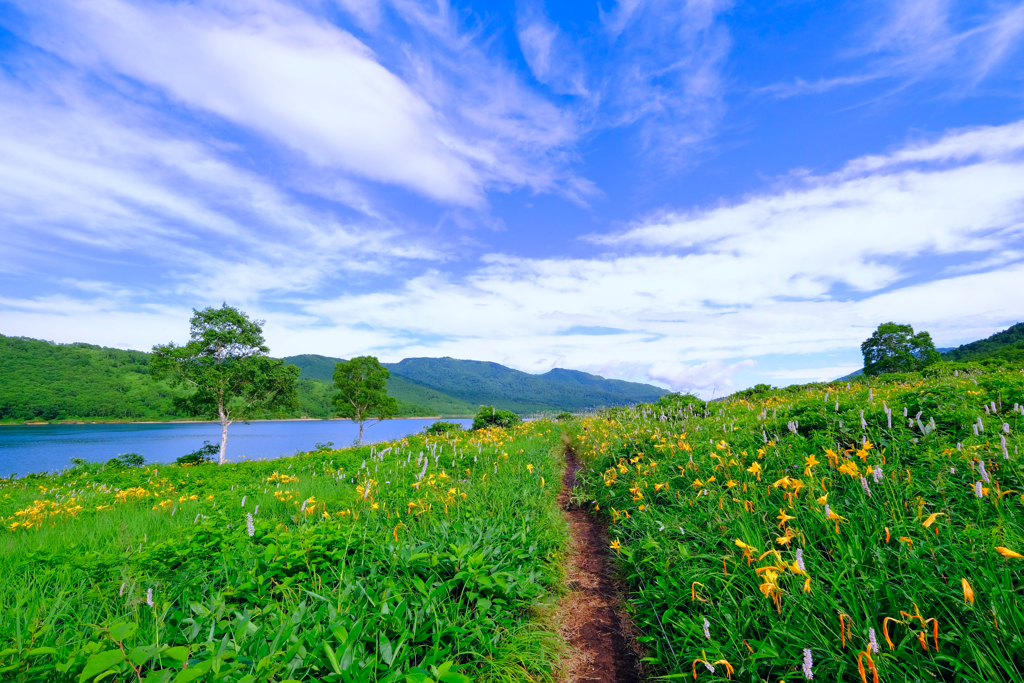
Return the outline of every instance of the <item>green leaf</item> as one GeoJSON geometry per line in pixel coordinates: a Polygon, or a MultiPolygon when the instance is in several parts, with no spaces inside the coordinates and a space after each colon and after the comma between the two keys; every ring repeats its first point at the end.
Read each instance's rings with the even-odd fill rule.
{"type": "Polygon", "coordinates": [[[175,683],[189,683],[205,675],[209,670],[213,662],[208,660],[195,666],[185,669],[179,673],[175,679],[175,683]]]}
{"type": "Polygon", "coordinates": [[[448,672],[440,675],[439,680],[445,683],[472,683],[472,679],[465,675],[454,672],[448,672]]]}
{"type": "Polygon", "coordinates": [[[341,674],[342,672],[340,668],[335,654],[333,650],[328,643],[324,642],[323,644],[326,654],[331,665],[333,671],[337,674],[341,674]]]}
{"type": "Polygon", "coordinates": [[[121,642],[125,640],[135,633],[137,629],[137,625],[133,622],[120,622],[109,627],[108,631],[111,638],[115,641],[121,642]]]}
{"type": "Polygon", "coordinates": [[[164,654],[177,661],[184,663],[187,659],[190,652],[188,646],[175,646],[177,647],[172,647],[166,650],[164,654]]]}
{"type": "MultiPolygon", "coordinates": [[[[44,655],[55,655],[59,653],[55,648],[51,647],[40,647],[29,650],[26,654],[27,657],[32,657],[44,655]]],[[[2,656],[1,652],[0,656],[2,656]]]]}
{"type": "Polygon", "coordinates": [[[384,635],[380,635],[380,651],[383,661],[389,666],[391,665],[394,657],[394,653],[391,642],[384,635]]]}
{"type": "Polygon", "coordinates": [[[86,663],[85,667],[79,677],[80,683],[119,663],[124,660],[125,656],[118,650],[105,650],[92,655],[86,663]]]}
{"type": "Polygon", "coordinates": [[[8,648],[0,651],[0,657],[5,657],[18,652],[18,648],[8,648]]]}
{"type": "Polygon", "coordinates": [[[129,658],[132,663],[136,665],[140,665],[154,657],[168,647],[165,645],[146,645],[144,646],[138,646],[132,649],[129,653],[129,658]]]}

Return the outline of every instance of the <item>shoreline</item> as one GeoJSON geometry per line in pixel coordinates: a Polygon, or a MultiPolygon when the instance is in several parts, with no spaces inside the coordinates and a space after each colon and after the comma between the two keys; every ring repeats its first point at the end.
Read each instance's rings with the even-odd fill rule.
{"type": "MultiPolygon", "coordinates": [[[[49,422],[20,422],[0,423],[0,428],[11,426],[52,426],[85,425],[177,424],[220,424],[220,420],[164,420],[130,421],[123,420],[111,421],[104,421],[64,420],[49,422]]],[[[326,421],[346,421],[353,422],[352,418],[280,418],[276,419],[251,419],[247,423],[264,422],[303,422],[326,421]]],[[[464,416],[412,416],[388,418],[388,420],[434,420],[457,419],[474,419],[472,415],[464,416]]],[[[239,424],[244,422],[238,421],[231,424],[239,424]]]]}

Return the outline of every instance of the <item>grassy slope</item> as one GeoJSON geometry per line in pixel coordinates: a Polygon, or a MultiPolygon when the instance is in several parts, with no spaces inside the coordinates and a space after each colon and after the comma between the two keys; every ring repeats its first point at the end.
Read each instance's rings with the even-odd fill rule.
{"type": "MultiPolygon", "coordinates": [[[[108,680],[137,680],[118,656],[120,640],[146,676],[152,668],[177,674],[187,656],[189,671],[218,668],[194,680],[425,681],[450,668],[478,681],[551,681],[556,640],[529,622],[534,609],[555,588],[565,541],[564,523],[555,500],[562,466],[560,433],[552,423],[536,422],[509,431],[463,432],[450,441],[409,437],[374,457],[368,447],[308,454],[285,459],[214,466],[113,469],[90,465],[55,474],[0,483],[0,679],[76,682],[97,649],[111,659],[85,678],[111,667],[118,673],[108,680]],[[254,535],[246,533],[246,512],[254,515],[254,535]],[[423,451],[429,464],[423,473],[416,460],[423,451]]],[[[467,679],[449,675],[445,683],[468,683],[467,679]]]]}
{"type": "MultiPolygon", "coordinates": [[[[996,546],[1024,553],[1024,455],[1020,433],[1024,418],[1014,407],[1024,401],[1024,374],[1015,368],[939,364],[922,374],[885,376],[846,383],[797,387],[709,404],[662,403],[638,410],[620,410],[586,422],[577,433],[577,450],[589,464],[581,496],[597,501],[619,547],[621,571],[628,579],[634,617],[650,652],[654,672],[690,677],[695,659],[706,659],[722,673],[727,660],[740,681],[799,678],[805,649],[811,650],[816,680],[859,681],[858,658],[874,637],[882,650],[872,655],[882,681],[963,680],[1016,680],[1024,666],[1023,559],[1002,557],[996,546]],[[973,603],[966,602],[961,579],[973,588],[973,603]],[[795,566],[799,549],[806,571],[795,566]],[[893,409],[891,428],[883,407],[893,409]],[[979,419],[985,431],[973,432],[979,419]]],[[[710,674],[697,662],[699,676],[710,674]]]]}

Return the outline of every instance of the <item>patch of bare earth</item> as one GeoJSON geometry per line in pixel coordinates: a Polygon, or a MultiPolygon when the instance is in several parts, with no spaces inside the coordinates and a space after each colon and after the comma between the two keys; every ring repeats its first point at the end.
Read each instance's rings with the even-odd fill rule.
{"type": "Polygon", "coordinates": [[[571,448],[566,448],[566,465],[559,502],[569,526],[570,540],[566,576],[569,592],[560,602],[558,609],[561,635],[569,644],[569,650],[562,662],[563,683],[638,683],[642,680],[636,639],[631,622],[622,608],[621,587],[614,578],[606,530],[594,516],[570,503],[570,495],[580,466],[571,448]]]}

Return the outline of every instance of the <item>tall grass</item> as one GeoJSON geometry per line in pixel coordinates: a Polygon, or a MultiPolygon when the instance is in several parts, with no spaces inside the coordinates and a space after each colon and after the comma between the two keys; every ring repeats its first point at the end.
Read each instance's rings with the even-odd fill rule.
{"type": "Polygon", "coordinates": [[[556,584],[566,533],[554,499],[561,466],[560,435],[552,423],[536,422],[515,429],[410,438],[370,448],[316,452],[285,459],[220,466],[120,468],[78,467],[60,474],[0,482],[0,632],[0,674],[7,680],[174,680],[281,681],[285,680],[390,681],[544,680],[552,675],[556,638],[531,626],[532,609],[556,584]],[[541,654],[525,662],[521,653],[528,648],[541,654]]]}
{"type": "Polygon", "coordinates": [[[583,421],[575,435],[577,450],[588,464],[579,496],[588,499],[595,514],[606,515],[636,620],[650,654],[648,666],[655,676],[779,681],[808,676],[833,681],[1021,680],[1024,669],[1024,613],[1021,608],[1024,543],[1024,489],[1018,404],[1024,403],[1024,376],[1021,372],[944,364],[928,373],[773,391],[707,404],[688,398],[604,413],[583,421]]]}

